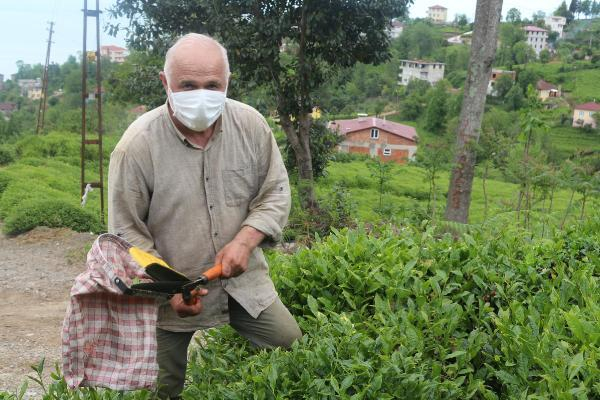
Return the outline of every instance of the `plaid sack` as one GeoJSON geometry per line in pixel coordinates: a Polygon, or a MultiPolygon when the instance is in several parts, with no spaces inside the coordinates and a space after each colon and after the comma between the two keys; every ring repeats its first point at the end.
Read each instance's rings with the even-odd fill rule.
{"type": "Polygon", "coordinates": [[[77,277],[70,293],[70,303],[63,323],[62,336],[62,366],[65,379],[70,388],[81,386],[110,388],[116,390],[150,389],[155,387],[158,372],[156,334],[158,303],[156,298],[123,295],[127,288],[135,282],[152,282],[150,278],[127,252],[131,245],[117,236],[110,234],[103,234],[97,238],[87,256],[87,270],[77,277]]]}

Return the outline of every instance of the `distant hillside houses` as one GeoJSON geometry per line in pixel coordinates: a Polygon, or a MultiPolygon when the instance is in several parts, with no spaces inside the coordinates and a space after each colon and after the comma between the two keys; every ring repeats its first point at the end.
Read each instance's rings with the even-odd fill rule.
{"type": "Polygon", "coordinates": [[[329,122],[328,128],[333,131],[344,137],[343,141],[338,145],[338,151],[342,152],[360,154],[366,154],[372,157],[378,157],[385,161],[392,161],[402,164],[414,158],[417,148],[417,134],[415,129],[416,128],[383,119],[361,115],[357,119],[337,120],[329,122]]]}
{"type": "Polygon", "coordinates": [[[495,88],[495,84],[498,78],[503,75],[508,75],[514,82],[516,78],[516,72],[514,71],[505,70],[497,69],[492,69],[490,80],[489,79],[487,90],[487,95],[496,96],[497,96],[497,94],[495,88]]]}
{"type": "Polygon", "coordinates": [[[427,81],[433,85],[444,78],[445,63],[416,60],[400,60],[399,79],[400,77],[398,84],[407,86],[411,79],[418,79],[427,81]]]}
{"type": "Polygon", "coordinates": [[[104,45],[106,46],[101,46],[100,55],[105,57],[109,57],[110,61],[114,63],[121,63],[125,62],[126,58],[128,55],[128,50],[124,48],[114,45],[104,45]]]}
{"type": "Polygon", "coordinates": [[[597,122],[594,116],[595,114],[600,112],[600,103],[592,102],[581,104],[574,106],[573,121],[573,127],[584,127],[588,126],[592,128],[597,128],[597,122]]]}
{"type": "Polygon", "coordinates": [[[42,82],[40,77],[35,79],[18,79],[17,84],[19,87],[21,96],[26,96],[30,99],[35,100],[40,99],[42,94],[42,82]]]}
{"type": "Polygon", "coordinates": [[[561,16],[547,16],[544,21],[545,21],[545,25],[549,27],[551,31],[559,33],[558,34],[558,38],[563,38],[564,36],[564,28],[566,25],[566,18],[561,16]]]}
{"type": "Polygon", "coordinates": [[[560,88],[550,83],[540,79],[536,84],[536,89],[538,92],[538,98],[543,101],[547,100],[549,98],[561,97],[561,92],[560,88]]]}
{"type": "Polygon", "coordinates": [[[389,30],[389,35],[393,40],[401,35],[404,29],[404,23],[398,19],[394,18],[391,22],[389,30]]]}
{"type": "Polygon", "coordinates": [[[447,17],[447,8],[440,5],[433,5],[435,6],[430,6],[427,11],[427,18],[429,18],[433,23],[442,24],[446,23],[447,17]]]}
{"type": "Polygon", "coordinates": [[[538,57],[542,49],[547,49],[547,44],[548,34],[547,30],[531,25],[522,27],[526,34],[527,44],[532,47],[538,57]]]}

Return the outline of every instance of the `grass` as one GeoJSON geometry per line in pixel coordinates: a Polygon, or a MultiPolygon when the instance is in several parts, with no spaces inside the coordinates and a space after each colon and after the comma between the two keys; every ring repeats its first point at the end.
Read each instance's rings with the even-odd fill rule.
{"type": "MultiPolygon", "coordinates": [[[[369,171],[364,162],[358,161],[347,163],[331,163],[327,170],[327,176],[318,182],[317,193],[323,197],[335,183],[343,183],[349,190],[356,205],[356,218],[366,221],[374,221],[380,218],[375,210],[379,200],[379,195],[375,186],[375,181],[370,175],[369,171]]],[[[429,186],[425,178],[425,170],[411,165],[403,166],[394,165],[383,201],[399,210],[407,207],[409,211],[416,206],[426,207],[429,190],[429,186]]],[[[518,197],[518,185],[488,178],[487,185],[489,204],[489,215],[492,216],[508,212],[515,208],[518,197]]],[[[470,211],[470,223],[481,223],[484,219],[484,199],[481,179],[476,177],[474,181],[470,211]]],[[[555,195],[553,209],[554,220],[562,218],[567,207],[571,193],[565,190],[561,190],[555,195]]],[[[445,195],[448,189],[449,181],[449,172],[442,172],[437,180],[438,208],[445,208],[445,195]]],[[[577,202],[574,208],[569,215],[575,215],[579,207],[577,202]]],[[[539,209],[543,206],[536,202],[535,207],[539,209]]],[[[575,200],[580,199],[576,194],[575,200]]]]}

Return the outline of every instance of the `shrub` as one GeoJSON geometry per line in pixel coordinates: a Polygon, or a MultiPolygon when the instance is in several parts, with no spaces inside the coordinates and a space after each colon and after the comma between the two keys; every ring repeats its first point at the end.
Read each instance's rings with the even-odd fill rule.
{"type": "Polygon", "coordinates": [[[12,148],[5,145],[1,145],[0,148],[0,166],[3,166],[8,164],[14,162],[15,158],[15,153],[13,149],[12,148]]]}
{"type": "Polygon", "coordinates": [[[16,212],[6,218],[4,228],[5,233],[11,235],[15,235],[26,232],[38,226],[45,226],[53,228],[60,227],[66,227],[81,232],[100,232],[105,229],[99,221],[98,217],[91,214],[80,207],[64,201],[56,200],[37,200],[21,205],[16,212]]]}

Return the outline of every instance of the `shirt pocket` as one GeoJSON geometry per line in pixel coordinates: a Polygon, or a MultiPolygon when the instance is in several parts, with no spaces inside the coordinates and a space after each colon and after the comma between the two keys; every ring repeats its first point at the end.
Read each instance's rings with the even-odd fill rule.
{"type": "Polygon", "coordinates": [[[254,168],[250,165],[246,165],[242,166],[239,166],[234,169],[226,169],[222,171],[225,197],[226,206],[238,206],[244,203],[248,203],[255,196],[257,181],[257,177],[254,168]]]}

